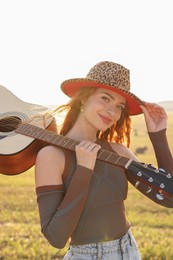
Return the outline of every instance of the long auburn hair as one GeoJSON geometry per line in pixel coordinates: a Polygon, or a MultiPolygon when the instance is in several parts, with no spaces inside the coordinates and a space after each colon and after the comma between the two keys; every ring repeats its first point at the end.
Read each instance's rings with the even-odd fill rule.
{"type": "MultiPolygon", "coordinates": [[[[69,102],[56,108],[53,112],[54,115],[58,115],[58,117],[65,114],[65,115],[64,119],[59,128],[59,133],[62,135],[66,135],[69,131],[74,125],[76,121],[81,110],[82,102],[83,101],[84,101],[92,95],[93,95],[97,88],[93,87],[88,87],[84,88],[81,88],[75,96],[71,98],[69,102]]],[[[122,143],[129,147],[130,145],[131,122],[131,120],[129,114],[128,109],[129,108],[125,108],[122,112],[120,119],[110,128],[103,132],[98,130],[97,134],[97,138],[107,141],[111,142],[122,143]]]]}

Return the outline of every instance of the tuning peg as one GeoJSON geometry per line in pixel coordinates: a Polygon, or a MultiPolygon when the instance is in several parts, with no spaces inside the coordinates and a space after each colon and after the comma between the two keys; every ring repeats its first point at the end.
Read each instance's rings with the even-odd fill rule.
{"type": "Polygon", "coordinates": [[[137,174],[140,178],[142,176],[142,172],[138,171],[140,172],[137,172],[137,174]]]}
{"type": "Polygon", "coordinates": [[[153,178],[151,176],[148,180],[149,182],[153,182],[153,178]]]}
{"type": "Polygon", "coordinates": [[[163,168],[159,168],[159,171],[165,173],[165,170],[163,168]]]}
{"type": "Polygon", "coordinates": [[[151,164],[145,164],[145,168],[149,168],[155,170],[157,169],[151,164]]]}
{"type": "Polygon", "coordinates": [[[137,181],[135,184],[136,189],[140,183],[140,181],[137,181]]]}
{"type": "Polygon", "coordinates": [[[164,198],[164,196],[159,193],[158,194],[157,192],[156,197],[158,200],[163,200],[164,198]]]}
{"type": "Polygon", "coordinates": [[[166,187],[165,186],[162,182],[160,185],[160,189],[161,187],[162,189],[166,187]]]}
{"type": "Polygon", "coordinates": [[[166,176],[168,179],[172,177],[170,173],[169,172],[166,176]]]}
{"type": "Polygon", "coordinates": [[[146,192],[146,194],[150,193],[152,190],[152,188],[148,186],[148,188],[146,192]]]}

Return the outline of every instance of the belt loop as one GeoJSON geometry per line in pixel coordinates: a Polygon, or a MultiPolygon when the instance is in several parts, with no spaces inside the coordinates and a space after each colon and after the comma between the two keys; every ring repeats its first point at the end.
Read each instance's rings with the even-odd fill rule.
{"type": "Polygon", "coordinates": [[[119,241],[120,249],[122,257],[123,257],[124,252],[125,248],[125,243],[127,240],[130,241],[131,244],[130,233],[129,232],[127,233],[122,237],[121,237],[119,241]]]}
{"type": "Polygon", "coordinates": [[[103,244],[99,243],[97,245],[97,260],[101,260],[102,258],[102,245],[103,244]]]}
{"type": "Polygon", "coordinates": [[[128,237],[130,245],[132,246],[132,238],[131,233],[132,232],[128,231],[128,237]]]}
{"type": "Polygon", "coordinates": [[[120,250],[121,252],[121,256],[123,256],[123,251],[122,238],[120,238],[119,241],[120,250]]]}

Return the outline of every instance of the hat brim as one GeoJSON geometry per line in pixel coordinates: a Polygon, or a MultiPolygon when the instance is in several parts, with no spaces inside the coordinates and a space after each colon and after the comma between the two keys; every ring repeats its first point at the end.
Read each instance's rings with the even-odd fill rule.
{"type": "Polygon", "coordinates": [[[60,87],[64,94],[65,94],[71,98],[71,97],[75,96],[79,89],[85,87],[91,87],[102,88],[110,90],[115,92],[123,96],[127,101],[128,106],[130,115],[137,115],[143,113],[140,107],[140,105],[143,105],[143,101],[138,98],[137,96],[130,92],[128,92],[110,85],[106,85],[99,82],[94,81],[89,79],[83,78],[76,78],[72,79],[63,81],[60,87]]]}

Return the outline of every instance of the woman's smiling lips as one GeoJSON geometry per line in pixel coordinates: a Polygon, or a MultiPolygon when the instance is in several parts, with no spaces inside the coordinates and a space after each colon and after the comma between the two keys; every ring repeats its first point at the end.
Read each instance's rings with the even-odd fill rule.
{"type": "Polygon", "coordinates": [[[100,117],[105,124],[110,124],[112,121],[113,120],[108,117],[106,117],[104,116],[99,114],[100,117]]]}

